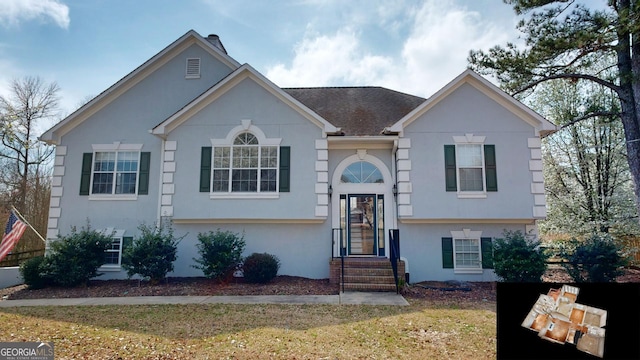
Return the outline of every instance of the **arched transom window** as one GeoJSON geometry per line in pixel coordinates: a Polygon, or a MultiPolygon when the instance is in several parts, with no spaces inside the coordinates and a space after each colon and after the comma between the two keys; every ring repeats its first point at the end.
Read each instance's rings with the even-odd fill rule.
{"type": "Polygon", "coordinates": [[[376,166],[369,162],[365,161],[358,161],[360,162],[355,162],[347,167],[344,171],[341,176],[341,183],[382,183],[384,182],[382,173],[380,171],[376,166]]]}
{"type": "Polygon", "coordinates": [[[255,135],[249,132],[244,132],[236,136],[231,146],[216,146],[213,150],[213,192],[277,192],[278,146],[260,146],[258,139],[255,135]]]}

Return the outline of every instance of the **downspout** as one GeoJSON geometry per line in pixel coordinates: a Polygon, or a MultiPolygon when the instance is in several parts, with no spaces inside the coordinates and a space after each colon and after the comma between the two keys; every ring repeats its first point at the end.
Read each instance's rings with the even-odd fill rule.
{"type": "MultiPolygon", "coordinates": [[[[393,184],[391,185],[397,187],[397,163],[396,165],[397,159],[398,141],[397,139],[393,141],[392,158],[391,164],[392,168],[391,171],[393,184]]],[[[398,225],[398,210],[397,195],[392,194],[393,200],[393,217],[392,228],[397,229],[398,225]]]]}

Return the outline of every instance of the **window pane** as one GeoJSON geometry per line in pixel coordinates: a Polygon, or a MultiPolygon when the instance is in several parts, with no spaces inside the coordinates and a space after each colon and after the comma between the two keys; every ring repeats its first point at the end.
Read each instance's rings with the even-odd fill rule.
{"type": "Polygon", "coordinates": [[[234,145],[254,145],[258,144],[258,140],[257,139],[253,134],[249,133],[245,133],[238,135],[234,141],[234,145]]]}
{"type": "Polygon", "coordinates": [[[114,252],[109,251],[105,252],[105,259],[104,264],[107,265],[119,265],[119,252],[114,252]]]}
{"type": "Polygon", "coordinates": [[[230,163],[229,159],[230,155],[230,148],[228,147],[216,147],[214,150],[213,167],[216,168],[228,168],[230,163]]]}
{"type": "Polygon", "coordinates": [[[232,192],[257,192],[257,170],[233,170],[232,175],[232,192]]]}
{"type": "Polygon", "coordinates": [[[347,167],[343,173],[341,177],[341,182],[346,183],[384,183],[383,178],[381,173],[378,168],[374,165],[368,162],[364,161],[360,161],[352,164],[347,167]]]}
{"type": "Polygon", "coordinates": [[[139,156],[137,152],[119,152],[117,155],[117,171],[133,172],[137,172],[138,166],[138,158],[139,156]]]}
{"type": "Polygon", "coordinates": [[[480,144],[463,144],[456,146],[457,150],[457,159],[459,167],[482,167],[482,148],[480,144]]]}
{"type": "Polygon", "coordinates": [[[272,169],[267,169],[269,170],[261,170],[260,192],[272,192],[276,191],[276,170],[272,169]]]}
{"type": "Polygon", "coordinates": [[[113,186],[113,173],[95,173],[93,177],[92,194],[111,194],[113,186]]]}
{"type": "Polygon", "coordinates": [[[117,174],[116,179],[116,185],[115,194],[135,194],[136,184],[136,173],[120,173],[122,174],[117,174]]]}
{"type": "Polygon", "coordinates": [[[484,189],[483,185],[482,168],[459,168],[460,186],[460,191],[483,191],[484,189]]]}
{"type": "Polygon", "coordinates": [[[277,153],[277,147],[262,147],[261,150],[261,160],[260,164],[261,168],[276,168],[277,166],[277,158],[278,160],[277,153]]]}
{"type": "Polygon", "coordinates": [[[258,168],[258,148],[253,146],[250,147],[234,147],[233,152],[233,168],[258,168]]]}
{"type": "Polygon", "coordinates": [[[213,192],[229,192],[229,170],[214,170],[213,175],[213,192]]]}
{"type": "Polygon", "coordinates": [[[115,163],[115,152],[96,152],[95,154],[94,171],[113,171],[115,163]]]}

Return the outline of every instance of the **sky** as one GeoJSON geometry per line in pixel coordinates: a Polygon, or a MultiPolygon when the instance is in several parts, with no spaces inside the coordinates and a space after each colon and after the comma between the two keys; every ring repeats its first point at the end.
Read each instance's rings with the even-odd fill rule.
{"type": "Polygon", "coordinates": [[[247,63],[281,87],[354,86],[380,86],[427,98],[466,69],[469,50],[485,49],[519,39],[516,29],[517,19],[512,9],[501,0],[180,0],[0,0],[0,95],[7,96],[10,80],[36,75],[47,83],[56,82],[60,89],[60,119],[109,87],[189,30],[194,30],[203,36],[218,34],[230,57],[242,64],[247,63]]]}

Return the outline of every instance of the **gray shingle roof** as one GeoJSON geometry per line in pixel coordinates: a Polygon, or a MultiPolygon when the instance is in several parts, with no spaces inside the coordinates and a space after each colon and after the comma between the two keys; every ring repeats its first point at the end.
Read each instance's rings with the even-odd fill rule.
{"type": "Polygon", "coordinates": [[[392,125],[426,100],[423,98],[380,87],[322,87],[318,88],[284,88],[283,90],[335,126],[341,128],[346,136],[373,136],[380,135],[384,128],[392,125]]]}

